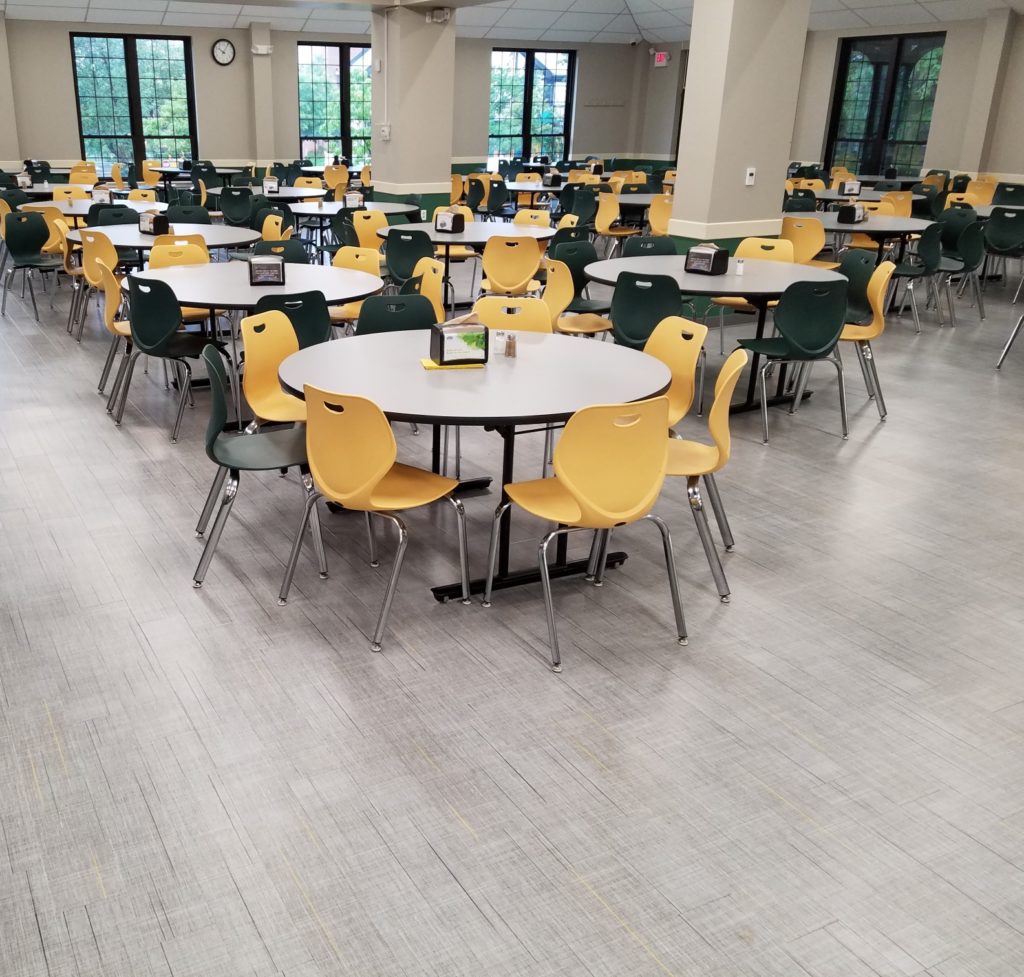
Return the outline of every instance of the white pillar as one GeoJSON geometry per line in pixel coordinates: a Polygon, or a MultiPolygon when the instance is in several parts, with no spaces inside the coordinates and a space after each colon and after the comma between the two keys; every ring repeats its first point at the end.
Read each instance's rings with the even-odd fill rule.
{"type": "MultiPolygon", "coordinates": [[[[275,133],[273,99],[273,85],[270,24],[250,23],[250,41],[253,50],[267,50],[266,54],[251,54],[252,64],[254,152],[259,165],[265,165],[275,161],[275,133]]],[[[298,153],[297,144],[292,151],[298,153]]],[[[281,160],[286,163],[290,160],[281,160]]]]}
{"type": "Polygon", "coordinates": [[[676,196],[669,232],[676,236],[704,240],[776,235],[781,229],[782,184],[789,159],[811,0],[695,0],[686,95],[681,126],[676,196]],[[755,169],[754,185],[745,185],[747,168],[755,169]]]}
{"type": "Polygon", "coordinates": [[[16,121],[14,97],[5,18],[0,13],[0,160],[12,162],[22,160],[16,121]]]}

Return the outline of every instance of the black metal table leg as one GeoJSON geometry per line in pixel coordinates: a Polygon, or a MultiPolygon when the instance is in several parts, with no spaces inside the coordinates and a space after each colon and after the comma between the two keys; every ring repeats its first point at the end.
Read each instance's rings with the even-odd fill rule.
{"type": "MultiPolygon", "coordinates": [[[[752,358],[746,396],[743,401],[730,405],[730,414],[736,414],[759,410],[760,406],[756,399],[757,380],[761,354],[754,353],[752,358]]],[[[786,364],[782,364],[779,371],[779,378],[775,395],[768,398],[768,407],[791,404],[794,395],[785,394],[786,364]]],[[[756,304],[758,311],[758,321],[755,333],[757,339],[763,338],[765,330],[768,304],[769,299],[752,299],[750,304],[756,304]]],[[[802,400],[806,400],[812,395],[812,391],[805,391],[802,400]]]]}

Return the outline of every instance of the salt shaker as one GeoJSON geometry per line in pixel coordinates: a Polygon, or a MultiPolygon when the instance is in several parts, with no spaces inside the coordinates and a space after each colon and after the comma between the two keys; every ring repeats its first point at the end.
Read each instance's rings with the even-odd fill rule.
{"type": "Polygon", "coordinates": [[[509,332],[506,337],[505,352],[505,356],[509,358],[517,358],[517,342],[515,332],[509,332]]]}
{"type": "Polygon", "coordinates": [[[745,269],[745,262],[743,258],[736,259],[735,272],[736,276],[740,276],[744,275],[745,269]]]}

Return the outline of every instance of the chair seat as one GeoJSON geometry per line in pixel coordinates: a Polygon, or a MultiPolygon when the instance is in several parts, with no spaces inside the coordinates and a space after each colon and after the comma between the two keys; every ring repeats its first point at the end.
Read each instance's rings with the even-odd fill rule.
{"type": "Polygon", "coordinates": [[[305,402],[279,388],[261,396],[257,402],[250,401],[250,405],[255,415],[263,421],[278,422],[306,423],[306,407],[305,402]]]}
{"type": "Polygon", "coordinates": [[[566,311],[571,313],[582,314],[598,314],[610,312],[610,300],[592,299],[579,297],[573,300],[568,307],[566,311]]]}
{"type": "Polygon", "coordinates": [[[812,259],[804,263],[808,266],[828,270],[835,270],[840,267],[840,263],[821,259],[812,259]]]}
{"type": "Polygon", "coordinates": [[[758,339],[756,338],[742,339],[737,342],[741,347],[753,352],[772,358],[790,358],[793,349],[784,337],[766,337],[758,339]]]}
{"type": "Polygon", "coordinates": [[[114,320],[111,324],[111,329],[118,335],[125,338],[131,338],[130,321],[128,320],[114,320]]]}
{"type": "Polygon", "coordinates": [[[227,436],[222,434],[214,443],[213,452],[218,463],[225,467],[248,471],[268,471],[306,463],[305,426],[296,428],[227,436]]]}
{"type": "Polygon", "coordinates": [[[41,254],[37,256],[30,256],[25,258],[12,260],[13,267],[18,268],[35,268],[41,270],[63,270],[63,259],[60,257],[49,256],[41,254]]]}
{"type": "Polygon", "coordinates": [[[924,265],[916,264],[909,262],[903,262],[896,267],[893,273],[893,277],[898,278],[918,278],[924,276],[929,273],[924,265]]]}
{"type": "Polygon", "coordinates": [[[582,515],[579,505],[572,495],[557,478],[547,478],[509,484],[505,486],[505,490],[512,501],[531,514],[545,520],[569,526],[578,525],[582,515]]]}
{"type": "Polygon", "coordinates": [[[856,342],[869,341],[876,338],[880,335],[880,330],[873,328],[869,325],[865,325],[853,323],[846,323],[840,336],[840,340],[845,341],[852,341],[856,342]]]}
{"type": "MultiPolygon", "coordinates": [[[[450,261],[464,261],[479,257],[478,253],[470,247],[466,245],[454,245],[448,249],[450,261]]],[[[439,246],[435,248],[435,257],[443,262],[446,248],[439,246]]]]}
{"type": "MultiPolygon", "coordinates": [[[[751,314],[756,314],[758,310],[745,299],[741,297],[722,296],[724,297],[715,297],[711,300],[713,304],[726,308],[751,314]]],[[[768,308],[775,308],[778,304],[778,300],[771,300],[768,304],[768,308]]]]}
{"type": "Polygon", "coordinates": [[[717,446],[703,444],[695,441],[670,438],[668,444],[668,458],[666,474],[672,476],[700,476],[713,473],[720,467],[721,456],[717,446]]]}
{"type": "Polygon", "coordinates": [[[207,345],[212,344],[219,349],[223,349],[225,344],[218,340],[214,340],[199,333],[176,332],[172,335],[158,355],[174,358],[199,358],[207,345]]]}
{"type": "Polygon", "coordinates": [[[866,250],[878,250],[879,243],[866,235],[861,233],[852,233],[847,244],[851,249],[866,250]]]}
{"type": "Polygon", "coordinates": [[[602,231],[598,232],[600,236],[606,236],[618,238],[632,236],[640,233],[640,227],[635,227],[616,226],[610,227],[602,231]]]}
{"type": "Polygon", "coordinates": [[[951,273],[960,272],[964,270],[965,264],[962,259],[948,255],[944,255],[940,260],[938,269],[940,272],[951,273]]]}
{"type": "Polygon", "coordinates": [[[525,292],[533,292],[539,290],[540,286],[539,281],[535,280],[529,281],[523,290],[518,292],[514,292],[501,288],[492,288],[488,279],[483,279],[480,284],[481,290],[485,292],[493,292],[497,294],[506,295],[510,296],[523,294],[525,292]]]}
{"type": "Polygon", "coordinates": [[[340,306],[330,306],[329,312],[332,323],[355,322],[358,318],[362,308],[362,301],[348,302],[340,306]]]}
{"type": "Polygon", "coordinates": [[[372,511],[393,511],[425,505],[444,497],[458,486],[458,481],[417,468],[396,462],[391,469],[376,486],[371,499],[372,511]]]}
{"type": "Polygon", "coordinates": [[[613,324],[607,319],[592,312],[572,315],[563,315],[559,317],[556,328],[558,332],[575,335],[594,335],[611,330],[613,324]]]}
{"type": "Polygon", "coordinates": [[[203,322],[209,319],[213,313],[208,309],[203,308],[182,306],[180,311],[183,321],[192,324],[199,322],[203,322]]]}

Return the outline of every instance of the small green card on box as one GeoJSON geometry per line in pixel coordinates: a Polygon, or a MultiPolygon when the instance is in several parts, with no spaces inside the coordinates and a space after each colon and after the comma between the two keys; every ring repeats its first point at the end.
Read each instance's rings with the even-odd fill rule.
{"type": "Polygon", "coordinates": [[[431,327],[430,358],[439,365],[482,364],[487,363],[489,352],[489,332],[486,326],[480,322],[474,313],[469,314],[431,327]]]}

